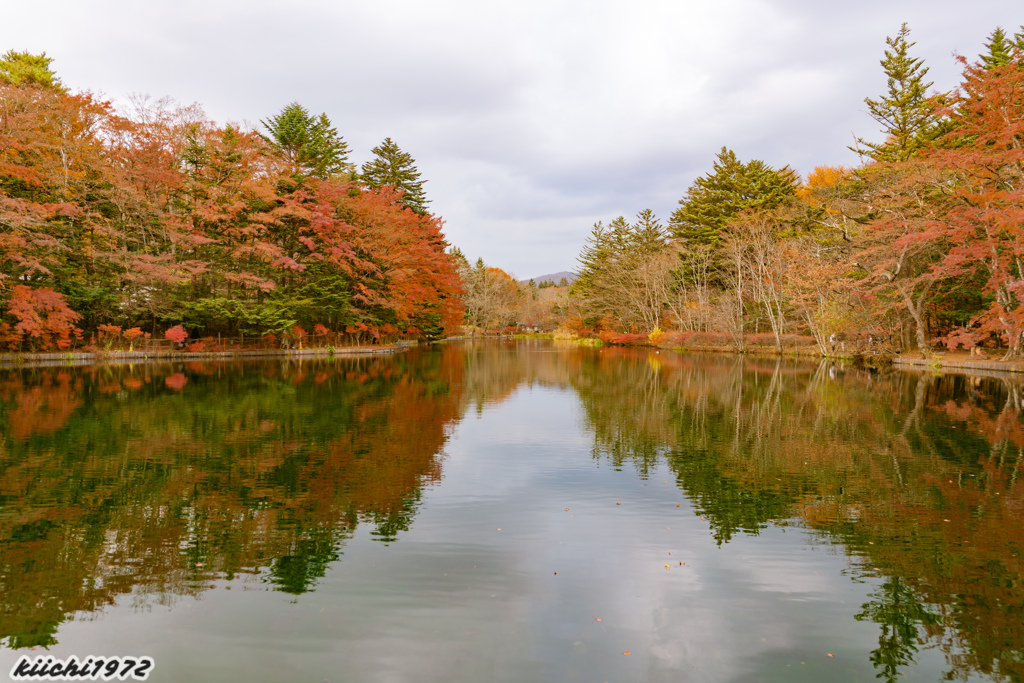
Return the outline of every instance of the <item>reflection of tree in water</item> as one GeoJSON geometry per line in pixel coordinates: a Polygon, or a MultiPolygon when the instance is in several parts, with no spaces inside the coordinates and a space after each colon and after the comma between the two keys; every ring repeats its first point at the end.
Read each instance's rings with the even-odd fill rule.
{"type": "Polygon", "coordinates": [[[524,383],[566,388],[572,369],[585,352],[535,353],[532,347],[488,342],[358,360],[221,364],[199,362],[0,373],[0,635],[11,648],[54,644],[59,624],[76,612],[95,611],[130,593],[135,605],[171,604],[176,596],[197,595],[209,588],[211,578],[255,580],[292,595],[314,590],[359,523],[372,525],[371,538],[395,543],[411,525],[422,498],[422,486],[441,479],[440,451],[453,425],[467,409],[502,401],[524,383]]]}
{"type": "Polygon", "coordinates": [[[721,544],[740,532],[754,534],[776,519],[808,526],[843,546],[857,561],[893,577],[862,615],[881,624],[881,646],[873,657],[885,677],[915,652],[920,637],[930,638],[944,650],[955,678],[980,672],[1000,680],[1024,680],[1024,543],[1024,426],[1020,411],[1021,381],[897,372],[880,375],[839,366],[813,366],[772,359],[684,356],[617,349],[584,362],[574,381],[594,437],[594,454],[618,468],[631,463],[643,477],[665,456],[681,490],[721,544]]]}
{"type": "Polygon", "coordinates": [[[339,546],[341,541],[331,529],[314,530],[297,538],[287,550],[287,554],[283,554],[273,559],[269,572],[268,581],[284,593],[300,594],[313,590],[317,580],[324,576],[330,564],[339,559],[339,546]]]}
{"type": "Polygon", "coordinates": [[[871,652],[871,660],[878,672],[877,677],[890,682],[899,680],[899,669],[915,662],[914,657],[919,650],[919,646],[927,643],[926,632],[940,623],[940,616],[929,611],[906,583],[900,577],[888,577],[882,586],[873,592],[871,601],[862,606],[862,611],[854,617],[859,621],[869,620],[880,625],[879,647],[871,652]]]}
{"type": "Polygon", "coordinates": [[[464,365],[463,384],[463,397],[468,409],[478,413],[482,412],[487,405],[497,404],[507,399],[521,386],[537,384],[544,387],[567,388],[580,363],[590,354],[586,350],[574,345],[552,354],[550,344],[525,341],[517,343],[510,340],[478,339],[473,341],[446,346],[445,353],[460,358],[464,365]]]}
{"type": "Polygon", "coordinates": [[[59,624],[78,611],[94,611],[129,593],[139,605],[201,594],[216,576],[258,581],[295,595],[314,589],[359,523],[370,524],[375,539],[394,543],[412,523],[425,485],[441,478],[440,452],[453,424],[468,410],[482,410],[527,385],[576,390],[594,438],[594,456],[645,474],[664,460],[720,544],[784,518],[819,531],[891,579],[861,613],[883,630],[876,658],[883,675],[915,653],[922,637],[938,641],[958,678],[977,671],[1001,680],[1024,680],[1024,584],[1024,430],[1020,417],[1019,382],[897,372],[886,375],[778,361],[728,357],[706,358],[630,350],[546,352],[545,348],[487,342],[363,361],[39,370],[0,375],[0,634],[12,648],[53,643],[59,624]],[[163,380],[176,372],[188,379],[175,389],[163,380]]]}
{"type": "Polygon", "coordinates": [[[54,644],[58,625],[77,611],[94,611],[129,593],[136,605],[173,603],[175,596],[196,595],[209,588],[211,578],[247,577],[296,595],[313,589],[360,522],[373,525],[375,539],[393,543],[409,526],[419,504],[422,485],[440,480],[441,464],[437,456],[461,410],[461,358],[448,354],[415,352],[392,357],[327,362],[157,365],[15,372],[0,375],[0,635],[11,648],[54,644]],[[188,377],[182,386],[169,386],[163,378],[178,372],[188,377]]]}

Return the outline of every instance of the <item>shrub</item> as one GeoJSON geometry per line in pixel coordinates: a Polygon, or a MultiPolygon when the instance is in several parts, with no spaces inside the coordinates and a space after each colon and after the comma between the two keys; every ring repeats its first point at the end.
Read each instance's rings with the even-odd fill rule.
{"type": "Polygon", "coordinates": [[[9,313],[18,320],[13,329],[13,334],[9,331],[5,333],[5,337],[10,344],[15,336],[37,340],[37,345],[43,349],[56,345],[60,350],[69,347],[71,343],[71,334],[81,340],[83,331],[73,325],[82,317],[68,306],[64,296],[50,288],[34,289],[24,285],[16,285],[8,303],[9,313]]]}
{"type": "Polygon", "coordinates": [[[165,339],[180,344],[187,338],[188,334],[184,327],[180,325],[177,325],[167,330],[164,334],[165,339]]]}

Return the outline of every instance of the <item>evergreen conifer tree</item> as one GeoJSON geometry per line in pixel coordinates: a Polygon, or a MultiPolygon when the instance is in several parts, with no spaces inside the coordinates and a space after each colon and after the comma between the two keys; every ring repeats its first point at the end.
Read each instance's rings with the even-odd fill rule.
{"type": "Polygon", "coordinates": [[[388,137],[378,146],[372,149],[375,158],[362,166],[361,178],[370,188],[378,188],[385,185],[393,185],[404,192],[402,203],[415,212],[426,215],[428,202],[423,189],[424,180],[420,180],[420,174],[411,155],[403,151],[388,137]]]}
{"type": "Polygon", "coordinates": [[[1012,59],[1012,50],[1015,44],[1009,40],[1001,27],[996,27],[985,46],[987,49],[987,53],[981,55],[982,64],[987,69],[1005,65],[1009,63],[1012,59]]]}
{"type": "Polygon", "coordinates": [[[712,172],[697,179],[679,202],[680,206],[671,216],[670,225],[673,236],[691,243],[711,244],[718,241],[721,231],[729,220],[745,209],[773,208],[795,193],[797,182],[794,172],[787,167],[777,170],[756,159],[745,164],[739,160],[734,152],[723,147],[714,163],[712,172]]]}
{"type": "Polygon", "coordinates": [[[5,83],[16,86],[33,85],[61,92],[67,91],[50,68],[51,58],[46,57],[45,52],[37,55],[26,52],[19,52],[10,49],[0,59],[0,83],[5,83]]]}
{"type": "Polygon", "coordinates": [[[348,162],[348,145],[332,125],[328,117],[323,113],[314,118],[300,103],[294,102],[285,107],[278,115],[261,122],[268,134],[261,136],[298,168],[302,174],[322,179],[343,174],[351,174],[355,167],[348,162]]]}
{"type": "Polygon", "coordinates": [[[879,145],[858,138],[852,150],[878,161],[904,161],[914,156],[925,143],[935,119],[926,97],[927,90],[933,83],[923,81],[929,68],[923,66],[923,60],[911,58],[909,52],[915,43],[908,42],[909,29],[905,22],[896,37],[887,37],[886,42],[889,47],[880,63],[887,77],[888,91],[880,100],[865,99],[871,117],[882,125],[888,139],[879,145]]]}

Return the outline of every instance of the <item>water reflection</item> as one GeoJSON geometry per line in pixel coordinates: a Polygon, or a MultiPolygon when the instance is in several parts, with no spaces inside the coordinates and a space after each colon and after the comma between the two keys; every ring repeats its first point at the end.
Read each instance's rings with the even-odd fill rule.
{"type": "Polygon", "coordinates": [[[891,372],[880,376],[869,371],[768,360],[680,356],[619,350],[593,356],[573,382],[586,408],[588,425],[594,433],[594,455],[645,472],[666,456],[680,486],[709,525],[719,545],[741,532],[754,534],[774,523],[798,524],[817,530],[858,560],[859,574],[885,576],[885,583],[856,617],[880,625],[879,645],[871,656],[881,678],[894,681],[922,645],[936,645],[946,652],[950,678],[966,677],[973,672],[1017,681],[1024,677],[1024,488],[1020,481],[1024,449],[1024,423],[1021,419],[1022,380],[891,372]]]}
{"type": "Polygon", "coordinates": [[[0,381],[0,419],[4,425],[0,454],[0,590],[3,599],[0,634],[12,648],[54,644],[57,626],[76,611],[94,611],[130,592],[135,602],[165,604],[207,590],[210,576],[252,575],[285,592],[299,594],[313,589],[360,520],[371,525],[380,541],[392,541],[411,524],[423,485],[440,480],[441,464],[437,456],[461,408],[463,366],[454,354],[331,362],[150,365],[6,373],[0,381]]]}
{"type": "Polygon", "coordinates": [[[706,524],[716,547],[778,529],[804,528],[851,558],[850,580],[873,582],[853,620],[877,626],[877,646],[867,655],[880,678],[894,680],[933,646],[944,652],[948,677],[1020,680],[1024,675],[1024,566],[1024,490],[1019,480],[1024,451],[1021,381],[810,365],[782,360],[691,356],[618,349],[553,348],[550,344],[489,342],[424,349],[390,357],[313,362],[203,363],[27,370],[0,374],[0,636],[9,649],[54,644],[63,621],[128,599],[139,609],[206,593],[217,580],[234,580],[294,595],[316,590],[363,526],[380,542],[399,545],[414,529],[426,488],[443,481],[446,445],[458,424],[535,387],[571,393],[578,402],[581,427],[594,462],[650,477],[668,467],[676,487],[706,524]]]}

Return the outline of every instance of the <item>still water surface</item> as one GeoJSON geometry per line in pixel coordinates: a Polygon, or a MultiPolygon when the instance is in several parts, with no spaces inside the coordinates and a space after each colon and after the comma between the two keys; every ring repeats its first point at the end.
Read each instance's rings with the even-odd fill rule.
{"type": "Polygon", "coordinates": [[[447,344],[389,357],[311,362],[197,363],[25,370],[0,373],[0,677],[23,655],[150,655],[156,662],[150,681],[798,681],[943,680],[1016,681],[1024,679],[1024,432],[1021,381],[862,370],[781,361],[560,347],[545,342],[447,344]]]}

